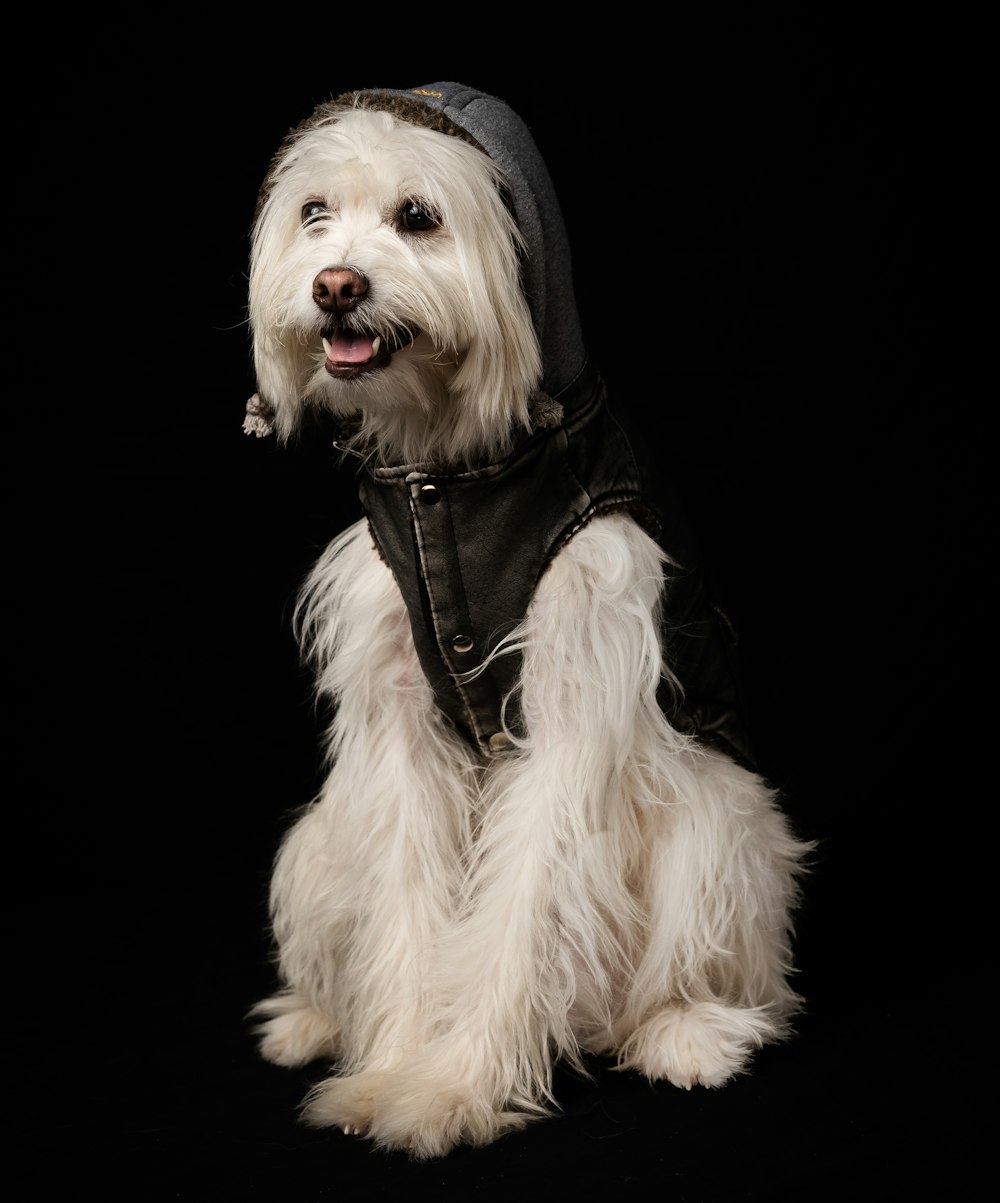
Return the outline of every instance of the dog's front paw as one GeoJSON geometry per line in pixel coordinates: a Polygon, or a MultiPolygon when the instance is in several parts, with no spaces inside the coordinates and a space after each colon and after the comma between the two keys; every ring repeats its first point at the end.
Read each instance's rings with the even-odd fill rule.
{"type": "Polygon", "coordinates": [[[302,1002],[293,994],[279,994],[256,1005],[251,1015],[268,1017],[255,1030],[260,1037],[260,1053],[269,1062],[286,1067],[299,1067],[319,1058],[331,1058],[336,1055],[338,1043],[338,1028],[327,1017],[302,1002]]]}
{"type": "Polygon", "coordinates": [[[319,1085],[306,1100],[302,1118],[315,1126],[337,1126],[346,1133],[366,1136],[381,1148],[403,1150],[418,1161],[443,1157],[460,1144],[479,1145],[489,1144],[504,1133],[521,1128],[534,1116],[527,1113],[499,1108],[468,1084],[454,1084],[400,1071],[369,1071],[343,1077],[331,1078],[319,1085]]]}
{"type": "Polygon", "coordinates": [[[777,1036],[777,1030],[765,1008],[737,1008],[714,1003],[699,1003],[686,1006],[679,1005],[664,1008],[638,1027],[620,1048],[618,1068],[635,1069],[654,1080],[666,1079],[679,1088],[690,1089],[695,1085],[716,1087],[743,1071],[754,1051],[777,1036]]]}
{"type": "Polygon", "coordinates": [[[376,1108],[376,1099],[391,1087],[392,1077],[390,1071],[363,1071],[345,1076],[328,1078],[314,1088],[304,1102],[301,1118],[314,1127],[337,1127],[349,1135],[368,1136],[376,1108]]]}

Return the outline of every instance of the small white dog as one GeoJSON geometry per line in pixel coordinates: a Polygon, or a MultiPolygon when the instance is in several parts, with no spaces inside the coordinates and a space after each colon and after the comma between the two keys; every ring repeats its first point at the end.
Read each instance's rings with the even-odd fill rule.
{"type": "Polygon", "coordinates": [[[584,347],[574,302],[565,233],[547,172],[525,125],[501,100],[453,83],[423,88],[355,93],[322,106],[280,148],[261,192],[252,243],[249,306],[258,387],[244,429],[289,439],[307,410],[330,417],[340,449],[357,464],[366,518],[335,539],[304,584],[295,623],[331,711],[326,785],[286,836],[275,866],[271,903],[282,990],[257,1006],[264,1057],[287,1067],[327,1058],[336,1068],[307,1097],[304,1117],[428,1159],[462,1142],[482,1144],[553,1109],[552,1068],[558,1057],[582,1069],[588,1052],[683,1088],[718,1085],[743,1070],[756,1048],[785,1036],[800,999],[789,986],[791,921],[806,853],[749,760],[728,668],[728,635],[676,526],[659,533],[643,500],[630,447],[605,405],[604,386],[584,347]]]}

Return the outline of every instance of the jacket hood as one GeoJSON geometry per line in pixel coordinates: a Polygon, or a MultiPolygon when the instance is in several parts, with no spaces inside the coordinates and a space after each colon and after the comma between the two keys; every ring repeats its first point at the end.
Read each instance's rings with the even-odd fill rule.
{"type": "Polygon", "coordinates": [[[440,82],[407,89],[371,89],[342,94],[324,110],[359,106],[387,111],[403,120],[464,138],[486,153],[503,172],[509,191],[507,200],[525,241],[526,250],[522,262],[522,283],[543,357],[542,390],[554,397],[579,375],[587,358],[575,301],[569,245],[563,218],[549,173],[527,125],[503,100],[456,82],[440,82]]]}

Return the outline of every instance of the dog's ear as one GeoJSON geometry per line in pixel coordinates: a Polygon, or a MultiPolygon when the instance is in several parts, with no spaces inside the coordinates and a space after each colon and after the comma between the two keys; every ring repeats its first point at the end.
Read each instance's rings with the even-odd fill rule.
{"type": "Polygon", "coordinates": [[[282,262],[288,245],[294,236],[294,224],[278,203],[277,195],[272,191],[259,205],[252,234],[250,259],[248,308],[257,391],[257,408],[266,413],[274,431],[280,440],[285,441],[298,426],[306,383],[304,372],[307,361],[302,352],[301,339],[285,311],[287,292],[286,283],[274,266],[282,262]]]}
{"type": "Polygon", "coordinates": [[[476,207],[463,222],[462,241],[475,246],[476,253],[464,256],[466,280],[474,322],[462,362],[452,384],[463,412],[479,424],[478,440],[495,441],[518,427],[527,427],[529,400],[539,387],[542,373],[541,351],[523,289],[521,267],[522,241],[512,215],[499,189],[476,207]]]}

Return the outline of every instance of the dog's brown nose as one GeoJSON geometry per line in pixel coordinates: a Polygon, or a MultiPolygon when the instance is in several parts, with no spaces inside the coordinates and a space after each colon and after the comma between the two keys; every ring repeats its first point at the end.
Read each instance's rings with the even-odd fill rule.
{"type": "Polygon", "coordinates": [[[322,271],[315,277],[312,288],[312,296],[317,305],[326,312],[346,312],[354,308],[359,300],[366,295],[368,288],[368,281],[361,273],[352,268],[330,268],[322,271]]]}

